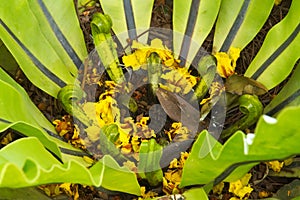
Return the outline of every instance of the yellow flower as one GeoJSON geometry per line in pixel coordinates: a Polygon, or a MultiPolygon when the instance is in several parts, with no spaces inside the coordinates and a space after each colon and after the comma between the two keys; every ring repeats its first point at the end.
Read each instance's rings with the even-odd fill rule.
{"type": "Polygon", "coordinates": [[[150,129],[147,124],[147,122],[149,119],[149,117],[142,117],[139,122],[136,123],[137,130],[138,131],[133,134],[135,136],[139,136],[141,138],[147,138],[156,137],[156,135],[154,131],[155,130],[150,129]]]}
{"type": "Polygon", "coordinates": [[[140,148],[141,141],[140,143],[139,138],[140,137],[134,136],[133,136],[131,140],[132,147],[134,152],[139,152],[140,148]]]}
{"type": "Polygon", "coordinates": [[[253,190],[248,183],[251,177],[251,174],[249,173],[242,178],[234,182],[230,182],[229,191],[230,192],[234,194],[242,199],[243,198],[247,198],[253,190]]]}
{"type": "Polygon", "coordinates": [[[197,82],[197,78],[189,73],[187,68],[176,68],[176,70],[170,70],[170,71],[166,73],[161,75],[161,78],[166,80],[166,84],[165,85],[161,84],[159,85],[163,88],[173,92],[178,93],[186,94],[192,90],[193,86],[195,86],[197,82]]]}
{"type": "Polygon", "coordinates": [[[118,144],[119,142],[121,146],[125,146],[129,144],[130,136],[130,135],[127,131],[123,129],[119,126],[118,131],[119,129],[119,141],[117,141],[118,144]]]}
{"type": "Polygon", "coordinates": [[[117,102],[114,98],[110,96],[106,96],[106,97],[102,99],[98,102],[96,104],[96,114],[98,117],[98,122],[100,127],[102,127],[105,125],[112,124],[110,123],[118,122],[120,119],[120,111],[118,107],[117,106],[117,102]]]}
{"type": "Polygon", "coordinates": [[[187,139],[189,136],[189,129],[188,131],[187,127],[182,126],[182,123],[180,122],[175,122],[171,125],[171,129],[167,132],[165,133],[167,134],[170,141],[174,140],[177,141],[181,141],[187,139]]]}
{"type": "Polygon", "coordinates": [[[217,71],[220,76],[224,78],[226,78],[234,74],[234,71],[236,66],[236,62],[240,55],[240,49],[238,48],[231,47],[228,53],[222,52],[218,52],[214,55],[217,60],[217,71]]]}
{"type": "Polygon", "coordinates": [[[66,183],[64,183],[59,186],[59,187],[63,189],[67,195],[71,196],[71,198],[72,196],[74,200],[77,200],[79,197],[78,189],[78,185],[76,184],[66,183]]]}
{"type": "Polygon", "coordinates": [[[210,101],[215,97],[219,96],[221,93],[225,91],[225,88],[221,83],[217,82],[213,82],[211,85],[209,92],[210,96],[210,97],[203,99],[202,100],[200,103],[200,105],[202,105],[209,101],[210,101]]]}
{"type": "Polygon", "coordinates": [[[278,173],[279,172],[280,172],[284,164],[284,162],[280,162],[277,160],[273,161],[267,162],[266,163],[273,171],[278,173]]]}
{"type": "Polygon", "coordinates": [[[8,144],[13,140],[12,135],[11,133],[8,133],[5,137],[4,136],[0,142],[1,145],[7,145],[8,144]]]}
{"type": "Polygon", "coordinates": [[[264,199],[270,196],[272,194],[270,192],[263,190],[261,191],[260,191],[258,195],[260,199],[264,199]]]}
{"type": "Polygon", "coordinates": [[[182,152],[180,157],[178,161],[178,159],[173,159],[173,161],[171,161],[167,171],[164,173],[163,182],[163,192],[164,192],[169,195],[171,194],[175,194],[180,192],[179,185],[181,180],[182,172],[183,167],[185,162],[188,157],[189,153],[185,152],[182,152]]]}
{"type": "Polygon", "coordinates": [[[148,58],[150,54],[154,52],[158,54],[161,59],[163,64],[167,66],[171,66],[178,65],[179,61],[179,60],[175,59],[171,51],[165,47],[160,39],[153,39],[151,42],[150,46],[139,43],[138,42],[134,40],[132,44],[132,49],[136,49],[134,53],[122,57],[123,62],[126,67],[132,66],[133,70],[137,70],[141,68],[146,69],[147,58],[148,58]]]}

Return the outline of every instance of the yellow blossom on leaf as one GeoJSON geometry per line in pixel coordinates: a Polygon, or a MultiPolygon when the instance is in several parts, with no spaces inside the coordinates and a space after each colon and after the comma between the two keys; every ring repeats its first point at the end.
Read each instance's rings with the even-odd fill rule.
{"type": "Polygon", "coordinates": [[[230,192],[241,198],[247,198],[253,190],[248,183],[251,177],[251,174],[249,173],[242,178],[234,182],[230,182],[229,191],[230,192]]]}
{"type": "Polygon", "coordinates": [[[228,53],[222,52],[218,52],[214,55],[217,60],[217,71],[220,76],[224,78],[226,78],[234,74],[234,71],[236,66],[236,62],[240,55],[240,49],[231,47],[228,53]]]}

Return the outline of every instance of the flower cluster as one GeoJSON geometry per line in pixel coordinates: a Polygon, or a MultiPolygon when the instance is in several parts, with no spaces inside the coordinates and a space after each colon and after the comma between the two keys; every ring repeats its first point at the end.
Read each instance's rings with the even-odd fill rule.
{"type": "Polygon", "coordinates": [[[178,159],[175,158],[170,164],[167,171],[164,173],[163,184],[163,191],[167,194],[176,194],[180,193],[179,185],[181,180],[182,172],[183,167],[185,162],[189,155],[190,154],[186,152],[182,152],[181,155],[182,156],[178,159]]]}

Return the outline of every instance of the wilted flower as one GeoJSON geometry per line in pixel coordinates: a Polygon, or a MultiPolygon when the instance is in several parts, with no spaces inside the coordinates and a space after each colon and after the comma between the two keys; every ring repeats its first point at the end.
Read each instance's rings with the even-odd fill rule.
{"type": "Polygon", "coordinates": [[[226,78],[234,74],[234,71],[236,66],[236,62],[240,55],[240,49],[238,48],[231,47],[228,53],[222,52],[218,52],[214,55],[217,60],[217,71],[220,76],[224,78],[226,78]]]}

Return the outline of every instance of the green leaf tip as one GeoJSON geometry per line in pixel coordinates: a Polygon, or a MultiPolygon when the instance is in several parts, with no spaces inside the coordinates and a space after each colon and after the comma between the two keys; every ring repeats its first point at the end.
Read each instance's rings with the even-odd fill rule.
{"type": "Polygon", "coordinates": [[[135,174],[125,167],[120,167],[112,157],[107,155],[89,169],[82,164],[75,160],[71,160],[63,164],[61,163],[47,151],[37,138],[30,137],[20,139],[9,144],[0,150],[0,187],[18,188],[23,187],[34,186],[43,184],[68,182],[69,183],[77,183],[87,185],[92,185],[98,187],[103,187],[110,190],[118,191],[138,195],[140,195],[140,187],[136,179],[135,174]]]}

